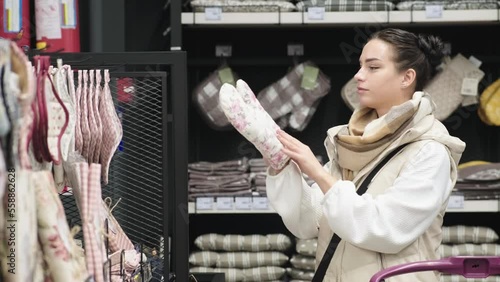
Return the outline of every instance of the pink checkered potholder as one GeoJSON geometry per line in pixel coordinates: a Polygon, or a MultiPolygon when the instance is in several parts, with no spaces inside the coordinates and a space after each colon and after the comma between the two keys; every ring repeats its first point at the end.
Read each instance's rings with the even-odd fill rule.
{"type": "Polygon", "coordinates": [[[81,111],[82,104],[81,100],[82,96],[82,70],[78,70],[78,84],[75,93],[75,109],[76,113],[75,132],[75,150],[81,154],[82,154],[83,148],[83,141],[82,130],[81,125],[82,127],[82,120],[81,111]]]}
{"type": "Polygon", "coordinates": [[[93,155],[95,150],[97,138],[97,128],[94,110],[95,86],[94,82],[95,76],[95,70],[89,70],[89,81],[87,101],[87,108],[88,112],[87,112],[89,128],[90,132],[89,139],[90,140],[87,154],[87,158],[86,158],[89,163],[93,163],[93,155]]]}
{"type": "Polygon", "coordinates": [[[103,91],[100,96],[99,110],[103,128],[107,128],[102,133],[102,140],[100,158],[100,162],[102,166],[102,176],[104,184],[108,184],[108,176],[109,166],[113,155],[118,147],[123,135],[122,125],[116,112],[109,85],[110,79],[109,70],[105,69],[104,72],[104,84],[103,91]]]}
{"type": "Polygon", "coordinates": [[[92,160],[93,163],[100,163],[99,160],[102,143],[102,136],[103,130],[101,118],[100,114],[99,109],[100,96],[102,95],[101,80],[101,70],[95,70],[95,86],[93,98],[93,107],[92,105],[94,115],[95,127],[95,134],[94,139],[95,143],[94,152],[92,160]]]}
{"type": "Polygon", "coordinates": [[[80,125],[82,136],[82,150],[81,152],[83,157],[88,161],[88,154],[90,146],[90,135],[91,135],[88,116],[89,109],[88,102],[89,89],[88,84],[88,70],[83,70],[83,84],[82,91],[80,99],[80,125]]]}

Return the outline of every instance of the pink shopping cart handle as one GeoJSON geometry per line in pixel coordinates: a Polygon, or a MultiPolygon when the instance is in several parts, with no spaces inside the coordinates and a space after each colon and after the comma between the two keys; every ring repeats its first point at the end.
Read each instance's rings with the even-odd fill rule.
{"type": "Polygon", "coordinates": [[[416,272],[429,271],[438,271],[445,274],[458,274],[468,278],[485,278],[491,275],[500,274],[500,257],[496,256],[454,256],[438,260],[422,261],[398,265],[384,269],[376,273],[370,280],[370,282],[382,282],[387,278],[403,274],[416,272]]]}

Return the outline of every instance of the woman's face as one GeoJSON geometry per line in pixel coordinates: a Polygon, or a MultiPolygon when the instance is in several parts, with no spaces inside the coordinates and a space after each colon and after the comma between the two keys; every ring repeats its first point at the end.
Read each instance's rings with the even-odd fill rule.
{"type": "Polygon", "coordinates": [[[401,104],[405,99],[402,90],[402,85],[404,74],[397,71],[396,66],[393,60],[394,56],[392,46],[384,41],[377,39],[371,39],[364,47],[360,59],[360,68],[354,77],[357,81],[359,99],[361,106],[372,108],[376,110],[379,116],[384,115],[392,106],[401,104]]]}

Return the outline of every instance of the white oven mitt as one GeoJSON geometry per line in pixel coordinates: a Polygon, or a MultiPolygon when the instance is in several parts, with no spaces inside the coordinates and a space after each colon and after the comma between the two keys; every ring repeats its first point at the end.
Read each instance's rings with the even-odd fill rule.
{"type": "Polygon", "coordinates": [[[253,102],[252,97],[253,93],[246,83],[241,80],[239,88],[245,92],[241,93],[231,84],[225,83],[221,88],[219,94],[219,99],[220,105],[229,121],[236,129],[241,134],[256,147],[263,156],[269,161],[271,166],[275,169],[281,169],[286,165],[289,159],[282,151],[283,146],[276,136],[276,132],[279,127],[272,119],[267,112],[257,105],[257,101],[253,102]]]}

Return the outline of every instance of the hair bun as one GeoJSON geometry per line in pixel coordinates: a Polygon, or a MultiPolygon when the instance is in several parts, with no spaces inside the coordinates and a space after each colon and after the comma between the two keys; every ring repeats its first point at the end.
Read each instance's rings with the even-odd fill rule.
{"type": "Polygon", "coordinates": [[[419,34],[417,41],[419,47],[425,55],[429,61],[432,66],[435,67],[439,65],[441,61],[444,56],[444,44],[440,38],[436,36],[430,35],[425,35],[419,34]]]}

